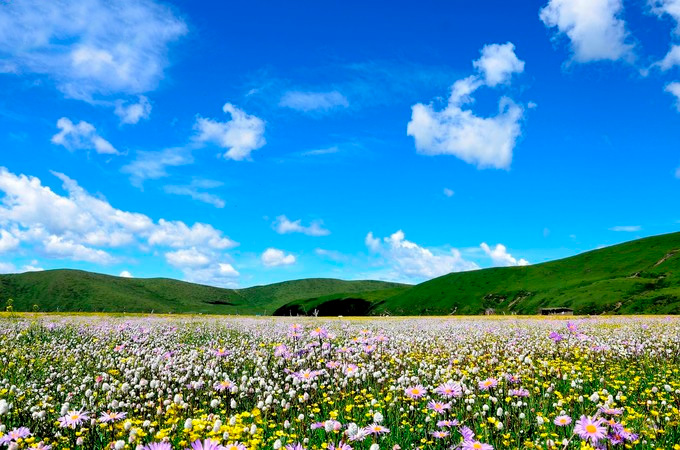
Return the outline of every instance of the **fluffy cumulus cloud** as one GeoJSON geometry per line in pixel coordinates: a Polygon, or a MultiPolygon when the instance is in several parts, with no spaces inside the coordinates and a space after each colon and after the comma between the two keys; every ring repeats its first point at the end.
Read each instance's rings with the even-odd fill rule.
{"type": "Polygon", "coordinates": [[[414,137],[416,149],[419,153],[427,155],[453,155],[480,168],[494,168],[509,169],[516,141],[521,134],[521,123],[524,113],[523,108],[505,95],[499,99],[497,115],[486,117],[476,115],[468,106],[475,101],[472,94],[483,86],[493,87],[510,82],[513,74],[523,73],[525,63],[516,57],[513,43],[487,45],[483,48],[481,57],[473,63],[478,73],[455,82],[452,87],[447,106],[439,111],[431,104],[418,103],[412,107],[412,115],[407,127],[407,135],[414,137]]]}
{"type": "Polygon", "coordinates": [[[61,173],[53,173],[61,182],[65,194],[61,195],[43,184],[38,178],[15,174],[4,168],[0,168],[0,191],[4,194],[0,199],[0,248],[12,249],[20,245],[30,247],[47,257],[100,264],[111,264],[121,260],[118,253],[126,250],[151,247],[166,252],[165,256],[168,263],[182,270],[188,281],[199,281],[191,278],[198,274],[203,282],[221,285],[234,284],[233,273],[220,265],[228,264],[226,250],[238,245],[209,224],[197,223],[190,225],[183,222],[163,219],[156,221],[143,214],[125,211],[115,208],[103,198],[90,195],[74,180],[61,173]]]}
{"type": "Polygon", "coordinates": [[[60,145],[71,151],[78,150],[94,150],[100,154],[120,154],[113,146],[113,145],[99,135],[95,127],[91,124],[82,120],[76,124],[72,122],[69,118],[63,117],[57,121],[57,127],[60,131],[50,139],[53,144],[60,145]]]}
{"type": "Polygon", "coordinates": [[[127,270],[124,270],[119,273],[119,277],[126,278],[134,278],[131,272],[127,270]]]}
{"type": "Polygon", "coordinates": [[[522,73],[524,70],[525,63],[518,58],[515,53],[515,48],[513,44],[509,42],[505,44],[494,44],[486,45],[482,50],[482,54],[480,58],[473,62],[473,66],[483,75],[486,85],[493,87],[499,84],[504,84],[510,81],[512,74],[517,73],[522,73]]]}
{"type": "Polygon", "coordinates": [[[349,103],[346,97],[337,91],[320,92],[298,91],[288,91],[282,97],[278,105],[303,112],[327,112],[336,109],[349,107],[349,103]]]}
{"type": "Polygon", "coordinates": [[[502,244],[497,244],[493,249],[487,244],[483,242],[480,246],[486,255],[491,259],[494,266],[525,266],[531,264],[526,260],[521,258],[517,259],[507,252],[507,248],[502,244]]]}
{"type": "Polygon", "coordinates": [[[459,250],[453,249],[446,251],[438,251],[425,248],[413,242],[406,240],[403,232],[400,230],[389,236],[381,239],[374,236],[372,232],[368,233],[365,239],[365,243],[369,250],[382,258],[382,264],[386,266],[385,278],[412,282],[437,277],[448,273],[479,269],[476,263],[464,259],[459,250]]]}
{"type": "Polygon", "coordinates": [[[5,2],[0,10],[0,65],[7,72],[24,74],[29,73],[48,76],[64,94],[73,98],[89,100],[98,95],[138,94],[153,90],[164,76],[164,70],[168,64],[168,45],[188,32],[186,24],[170,7],[152,0],[123,0],[112,2],[105,0],[26,0],[5,2]]]}
{"type": "Polygon", "coordinates": [[[12,233],[6,230],[0,228],[0,253],[4,253],[15,249],[19,246],[20,242],[18,238],[13,235],[12,233]]]}
{"type": "Polygon", "coordinates": [[[302,225],[301,219],[293,221],[289,220],[285,215],[282,215],[277,217],[273,225],[274,230],[279,234],[300,233],[310,236],[322,236],[329,235],[330,231],[322,227],[322,221],[313,221],[307,226],[302,225]]]}
{"type": "Polygon", "coordinates": [[[566,36],[571,43],[572,57],[575,62],[583,63],[604,60],[630,60],[633,56],[633,45],[628,42],[628,34],[625,23],[620,17],[623,11],[623,5],[622,0],[550,0],[546,6],[540,11],[540,19],[547,27],[556,29],[557,36],[566,36]]]}
{"type": "Polygon", "coordinates": [[[672,95],[675,99],[675,105],[678,112],[680,112],[680,82],[672,82],[668,84],[667,84],[665,88],[665,91],[672,95]]]}
{"type": "Polygon", "coordinates": [[[296,260],[295,256],[291,254],[287,254],[282,250],[274,248],[268,248],[262,253],[261,258],[262,263],[267,267],[273,267],[290,265],[295,264],[296,260]]]}
{"type": "Polygon", "coordinates": [[[136,102],[125,102],[121,100],[116,100],[114,113],[119,117],[121,124],[135,124],[144,119],[148,119],[151,113],[152,108],[151,104],[146,96],[139,96],[138,101],[136,102]]]}
{"type": "Polygon", "coordinates": [[[195,140],[200,143],[209,143],[227,149],[223,156],[227,159],[238,160],[249,159],[251,152],[260,148],[267,143],[264,137],[265,127],[265,122],[256,116],[248,114],[230,103],[226,103],[222,110],[231,116],[230,120],[222,122],[207,118],[198,117],[194,127],[196,132],[195,140]]]}

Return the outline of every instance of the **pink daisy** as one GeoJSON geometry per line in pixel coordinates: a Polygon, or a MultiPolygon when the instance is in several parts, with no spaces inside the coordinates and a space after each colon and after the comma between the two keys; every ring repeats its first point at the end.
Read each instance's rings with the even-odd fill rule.
{"type": "Polygon", "coordinates": [[[481,390],[485,390],[485,391],[497,386],[498,384],[498,380],[494,378],[488,378],[484,380],[483,380],[478,383],[478,385],[481,390]]]}
{"type": "Polygon", "coordinates": [[[447,403],[431,401],[427,404],[427,408],[441,414],[445,413],[447,409],[450,409],[451,405],[447,403]]]}
{"type": "Polygon", "coordinates": [[[456,383],[447,382],[447,383],[441,385],[436,388],[435,391],[438,394],[448,398],[455,397],[462,397],[462,389],[460,385],[456,383]]]}
{"type": "Polygon", "coordinates": [[[574,429],[574,433],[578,435],[582,439],[591,441],[594,443],[606,436],[606,429],[602,425],[602,419],[593,420],[590,418],[583,415],[576,423],[574,429]]]}
{"type": "Polygon", "coordinates": [[[412,399],[419,399],[423,397],[427,392],[427,390],[421,385],[417,385],[405,389],[405,395],[412,399]]]}
{"type": "Polygon", "coordinates": [[[566,415],[560,415],[555,418],[553,422],[555,425],[563,427],[568,425],[572,423],[572,420],[570,416],[566,415]]]}

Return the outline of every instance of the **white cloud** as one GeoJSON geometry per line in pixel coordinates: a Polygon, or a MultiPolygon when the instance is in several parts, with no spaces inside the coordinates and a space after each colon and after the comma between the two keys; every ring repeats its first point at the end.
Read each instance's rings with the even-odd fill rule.
{"type": "Polygon", "coordinates": [[[307,151],[301,153],[301,156],[317,156],[321,155],[334,154],[339,152],[340,150],[338,146],[333,146],[331,147],[325,148],[307,151]]]}
{"type": "Polygon", "coordinates": [[[660,18],[665,15],[669,15],[676,24],[675,33],[680,34],[680,0],[648,0],[648,3],[653,13],[657,14],[660,18]]]}
{"type": "Polygon", "coordinates": [[[119,277],[128,278],[134,278],[131,272],[127,270],[124,270],[120,272],[119,277]]]}
{"type": "Polygon", "coordinates": [[[49,235],[43,242],[43,248],[46,254],[51,257],[68,259],[76,261],[82,261],[100,264],[110,264],[117,260],[104,250],[91,248],[84,245],[65,238],[61,236],[49,235]]]}
{"type": "Polygon", "coordinates": [[[179,268],[190,268],[203,267],[209,264],[212,260],[209,256],[193,248],[189,249],[184,249],[165,253],[165,257],[169,264],[179,268]]]}
{"type": "Polygon", "coordinates": [[[549,0],[548,4],[540,11],[540,19],[547,27],[556,28],[558,35],[566,35],[570,41],[574,61],[582,63],[601,60],[628,60],[632,58],[633,45],[627,42],[628,38],[625,23],[620,17],[623,10],[622,0],[549,0]]]}
{"type": "Polygon", "coordinates": [[[263,252],[261,256],[261,260],[264,265],[268,267],[273,267],[287,265],[293,265],[296,261],[296,257],[291,254],[285,254],[284,251],[274,248],[268,248],[263,252]]]}
{"type": "Polygon", "coordinates": [[[189,226],[180,221],[168,221],[161,218],[148,237],[148,244],[153,245],[164,246],[173,248],[194,247],[201,247],[219,250],[231,248],[238,244],[227,237],[224,237],[220,231],[207,224],[199,223],[189,226]]]}
{"type": "Polygon", "coordinates": [[[265,127],[265,122],[256,116],[248,114],[230,103],[226,103],[222,109],[232,117],[228,122],[221,122],[206,118],[198,117],[194,126],[197,133],[194,140],[201,143],[211,143],[227,149],[223,156],[227,159],[238,160],[249,159],[251,152],[264,146],[266,142],[264,137],[265,127]]]}
{"type": "Polygon", "coordinates": [[[205,267],[195,268],[187,268],[182,270],[187,281],[195,283],[232,288],[238,287],[237,278],[241,275],[231,264],[222,262],[215,262],[205,267]]]}
{"type": "Polygon", "coordinates": [[[507,250],[505,246],[501,244],[497,244],[493,249],[483,242],[480,246],[485,253],[490,257],[494,266],[525,266],[530,264],[526,259],[517,259],[507,252],[507,250]]]}
{"type": "Polygon", "coordinates": [[[145,180],[162,178],[168,175],[166,168],[169,167],[186,165],[193,162],[193,158],[191,154],[187,149],[181,148],[170,148],[157,152],[151,151],[148,152],[144,151],[137,152],[137,156],[135,160],[122,167],[121,172],[128,174],[133,185],[141,187],[145,180]]]}
{"type": "Polygon", "coordinates": [[[302,233],[309,236],[322,236],[329,235],[330,231],[322,227],[322,221],[312,221],[309,226],[303,226],[300,220],[291,221],[284,215],[282,215],[277,217],[273,225],[276,232],[280,234],[297,233],[302,233]]]}
{"type": "MultiPolygon", "coordinates": [[[[443,111],[435,111],[432,105],[417,104],[412,107],[412,116],[407,128],[407,135],[414,137],[417,152],[427,155],[453,155],[468,163],[477,165],[480,169],[491,167],[506,169],[510,167],[516,141],[521,133],[520,123],[523,117],[523,109],[507,97],[502,97],[499,102],[497,115],[489,117],[480,117],[464,107],[471,99],[455,95],[458,87],[454,85],[454,90],[447,106],[443,111]]],[[[466,82],[461,80],[455,83],[466,82]]]]}
{"type": "Polygon", "coordinates": [[[458,80],[452,85],[447,107],[437,112],[432,104],[427,105],[419,103],[412,107],[412,117],[407,126],[407,135],[413,136],[418,153],[429,155],[453,155],[480,168],[494,168],[509,169],[516,141],[521,134],[521,123],[524,113],[523,108],[507,97],[500,97],[497,115],[486,117],[477,116],[466,106],[474,102],[473,93],[482,86],[492,87],[509,81],[513,73],[522,73],[525,64],[515,56],[513,43],[486,45],[482,50],[482,57],[473,63],[479,74],[458,80]]]}
{"type": "MultiPolygon", "coordinates": [[[[237,244],[209,224],[199,223],[188,225],[183,222],[160,219],[156,222],[144,214],[129,212],[114,208],[105,199],[92,196],[66,175],[54,173],[62,182],[67,195],[59,195],[46,186],[37,178],[14,174],[0,167],[0,192],[5,193],[0,199],[0,225],[4,230],[9,229],[12,235],[22,243],[32,246],[49,257],[91,262],[98,264],[109,264],[118,260],[107,249],[132,250],[148,246],[164,249],[172,249],[166,257],[169,263],[179,266],[182,260],[187,261],[182,267],[187,278],[190,270],[196,268],[199,260],[208,268],[214,266],[214,274],[225,271],[218,266],[226,256],[223,252],[237,244]],[[200,260],[199,253],[208,259],[200,260]]],[[[0,233],[1,239],[9,239],[0,233]]]]}
{"type": "Polygon", "coordinates": [[[122,124],[136,124],[142,119],[148,119],[150,116],[152,108],[151,104],[146,96],[139,96],[137,103],[128,103],[118,100],[115,103],[115,114],[119,117],[122,124]]]}
{"type": "Polygon", "coordinates": [[[514,44],[510,42],[504,44],[493,44],[485,45],[482,50],[480,59],[473,62],[473,66],[483,75],[486,85],[492,87],[501,84],[509,83],[513,73],[523,73],[525,64],[524,61],[519,60],[514,52],[515,48],[514,44]]]}
{"type": "Polygon", "coordinates": [[[57,122],[57,127],[61,130],[50,139],[52,143],[63,146],[69,150],[78,150],[82,149],[87,150],[94,149],[97,153],[104,154],[119,154],[119,152],[107,141],[98,134],[95,127],[88,122],[82,121],[76,124],[66,117],[62,117],[57,122]]]}
{"type": "Polygon", "coordinates": [[[61,91],[71,98],[91,100],[94,95],[139,94],[156,88],[168,63],[168,45],[186,33],[187,27],[171,8],[151,0],[124,0],[113,2],[102,0],[55,0],[46,2],[39,0],[26,0],[4,4],[0,11],[0,53],[8,55],[4,63],[18,73],[33,73],[50,77],[61,91]]]}
{"type": "Polygon", "coordinates": [[[680,167],[678,167],[675,172],[675,177],[679,179],[680,179],[680,167]]]}
{"type": "Polygon", "coordinates": [[[335,262],[345,262],[349,260],[348,256],[338,251],[319,248],[314,249],[315,254],[322,257],[335,262]]]}
{"type": "Polygon", "coordinates": [[[171,194],[188,196],[197,201],[213,205],[218,208],[222,208],[225,206],[225,202],[219,196],[199,190],[202,189],[208,189],[222,186],[221,182],[210,180],[194,180],[188,185],[168,185],[164,187],[164,191],[171,194]]]}
{"type": "Polygon", "coordinates": [[[609,228],[610,231],[623,232],[636,232],[641,230],[642,228],[643,227],[637,225],[635,226],[616,226],[609,228]]]}
{"type": "Polygon", "coordinates": [[[13,234],[6,230],[2,229],[0,232],[0,253],[2,253],[16,249],[20,245],[20,240],[13,235],[13,234]]]}
{"type": "Polygon", "coordinates": [[[13,263],[9,262],[0,262],[0,274],[18,273],[33,272],[43,271],[44,269],[41,267],[37,267],[37,261],[32,261],[31,264],[26,264],[19,268],[16,267],[13,263]]]}
{"type": "Polygon", "coordinates": [[[443,194],[447,197],[452,197],[455,193],[454,191],[448,188],[444,188],[443,190],[443,194]]]}
{"type": "Polygon", "coordinates": [[[282,97],[279,103],[279,106],[290,108],[302,112],[310,112],[314,111],[325,112],[338,108],[347,108],[349,105],[347,98],[338,91],[320,92],[298,91],[288,91],[282,97]]]}
{"type": "Polygon", "coordinates": [[[676,101],[676,107],[679,113],[680,111],[680,82],[672,82],[665,86],[665,91],[669,93],[675,97],[676,101]]]}
{"type": "Polygon", "coordinates": [[[436,277],[450,273],[478,269],[478,265],[463,258],[459,250],[453,249],[447,252],[437,252],[420,246],[413,242],[406,240],[403,232],[400,230],[382,240],[374,237],[372,232],[368,233],[364,242],[371,251],[380,255],[388,271],[386,278],[409,281],[418,281],[436,277]]]}

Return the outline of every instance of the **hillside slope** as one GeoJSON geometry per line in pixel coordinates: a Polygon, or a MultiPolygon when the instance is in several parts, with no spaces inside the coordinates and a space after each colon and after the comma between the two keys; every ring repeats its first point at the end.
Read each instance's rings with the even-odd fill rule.
{"type": "Polygon", "coordinates": [[[499,313],[536,314],[540,307],[570,307],[578,314],[620,313],[624,314],[647,313],[663,314],[680,313],[680,232],[636,240],[563,259],[531,266],[496,268],[449,274],[420,284],[402,293],[379,302],[372,309],[372,314],[479,314],[490,308],[499,313]]]}
{"type": "Polygon", "coordinates": [[[172,313],[241,314],[272,314],[275,309],[290,301],[328,295],[349,293],[361,297],[363,292],[371,292],[405,286],[400,284],[377,281],[347,281],[332,279],[304,279],[242,289],[225,289],[161,278],[144,279],[136,278],[124,278],[75,270],[48,270],[48,271],[17,274],[0,275],[0,307],[4,308],[7,300],[12,297],[16,311],[31,311],[36,304],[40,311],[144,312],[172,313]]]}

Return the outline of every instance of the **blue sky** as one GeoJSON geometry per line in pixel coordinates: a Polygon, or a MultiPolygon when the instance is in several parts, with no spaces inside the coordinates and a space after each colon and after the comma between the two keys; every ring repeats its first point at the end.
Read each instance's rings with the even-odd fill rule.
{"type": "Polygon", "coordinates": [[[537,263],[644,236],[676,231],[679,225],[680,159],[678,136],[680,124],[680,1],[554,0],[533,1],[325,2],[53,1],[1,2],[0,8],[0,271],[11,272],[69,267],[136,277],[164,276],[229,287],[247,286],[304,277],[368,278],[417,282],[450,272],[495,266],[537,263]]]}

